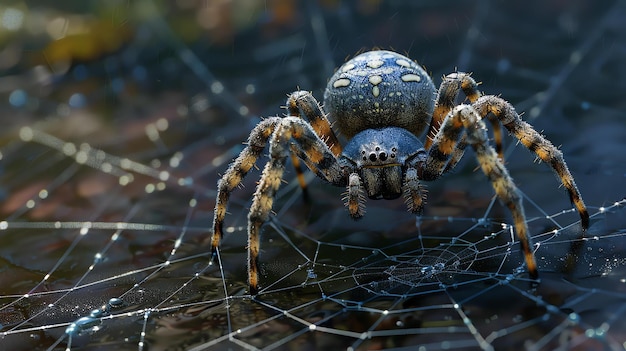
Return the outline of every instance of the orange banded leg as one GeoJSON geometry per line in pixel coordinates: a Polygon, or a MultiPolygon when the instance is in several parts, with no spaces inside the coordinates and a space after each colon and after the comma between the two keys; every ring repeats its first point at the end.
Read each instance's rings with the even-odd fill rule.
{"type": "Polygon", "coordinates": [[[281,183],[285,165],[286,155],[271,159],[266,165],[253,197],[254,199],[248,217],[248,278],[249,287],[251,295],[258,293],[258,256],[260,249],[260,241],[259,239],[261,226],[268,220],[273,204],[275,194],[281,183]]]}
{"type": "Polygon", "coordinates": [[[502,130],[501,125],[497,118],[490,113],[487,118],[491,124],[493,134],[496,153],[497,153],[499,158],[504,161],[504,154],[503,141],[502,130]]]}
{"type": "MultiPolygon", "coordinates": [[[[330,123],[323,112],[318,102],[311,93],[304,91],[298,91],[291,93],[287,100],[287,108],[291,116],[303,118],[309,123],[315,132],[326,144],[330,149],[334,155],[338,157],[342,151],[341,145],[338,140],[331,127],[330,123]]],[[[306,183],[300,163],[296,156],[292,154],[291,158],[297,177],[299,184],[302,189],[305,201],[309,198],[306,183]]]]}
{"type": "Polygon", "coordinates": [[[343,176],[343,171],[337,159],[328,147],[305,121],[296,117],[286,117],[281,119],[271,137],[269,152],[270,159],[264,167],[261,178],[256,188],[248,218],[248,281],[251,294],[256,294],[258,290],[258,269],[259,239],[261,227],[269,218],[275,195],[282,181],[285,167],[286,159],[292,148],[292,140],[300,151],[305,163],[315,165],[315,172],[334,185],[345,185],[346,181],[343,176]]]}
{"type": "Polygon", "coordinates": [[[273,117],[262,121],[253,129],[248,139],[246,147],[232,163],[219,181],[217,188],[218,190],[214,212],[213,231],[211,239],[211,249],[214,256],[223,236],[223,223],[227,209],[227,205],[230,195],[234,188],[240,185],[244,177],[254,165],[256,161],[265,147],[276,126],[282,119],[278,117],[273,117]]]}
{"type": "Polygon", "coordinates": [[[350,216],[354,219],[359,219],[364,215],[365,211],[364,205],[365,199],[360,177],[357,173],[351,173],[349,177],[347,188],[343,198],[345,205],[348,209],[350,216]]]}
{"type": "Polygon", "coordinates": [[[582,228],[586,230],[589,225],[589,215],[581,195],[569,170],[566,164],[561,151],[557,148],[548,140],[535,130],[532,126],[521,119],[511,104],[500,98],[495,96],[483,96],[473,105],[477,112],[482,116],[491,113],[497,117],[504,127],[541,160],[549,165],[557,175],[567,190],[571,201],[574,205],[580,215],[582,228]]]}
{"type": "Polygon", "coordinates": [[[428,155],[423,166],[420,170],[419,179],[428,181],[438,179],[447,168],[449,162],[453,153],[459,150],[458,144],[461,136],[465,136],[465,132],[462,121],[457,118],[452,118],[451,111],[444,120],[433,141],[432,145],[428,151],[428,155]]]}
{"type": "MultiPolygon", "coordinates": [[[[488,119],[491,124],[494,137],[495,150],[499,158],[504,162],[503,148],[502,129],[499,121],[492,115],[490,113],[488,119]]],[[[445,168],[444,173],[453,169],[454,169],[463,156],[467,145],[464,134],[462,134],[460,139],[452,153],[448,162],[445,168]]]]}
{"type": "Polygon", "coordinates": [[[465,139],[465,133],[463,133],[451,154],[443,172],[447,172],[454,169],[463,156],[466,148],[467,147],[467,143],[465,139]]]}
{"type": "MultiPolygon", "coordinates": [[[[467,73],[458,72],[450,74],[444,78],[450,81],[458,81],[461,89],[471,104],[475,102],[483,95],[478,89],[479,84],[467,73]]],[[[457,164],[463,156],[467,144],[463,135],[458,143],[456,148],[452,153],[444,171],[445,172],[452,170],[457,164]]],[[[490,118],[493,130],[496,151],[501,159],[503,160],[503,152],[501,127],[496,118],[490,118]]],[[[456,100],[456,94],[454,98],[456,100]]]]}
{"type": "MultiPolygon", "coordinates": [[[[463,73],[461,77],[461,88],[464,93],[467,97],[471,104],[475,103],[483,94],[477,89],[479,84],[468,74],[463,73]]],[[[489,115],[488,119],[491,123],[493,135],[494,139],[495,149],[500,159],[504,161],[503,150],[503,143],[502,130],[499,121],[495,118],[493,116],[489,115]]],[[[453,74],[448,76],[455,75],[453,74]]]]}
{"type": "Polygon", "coordinates": [[[405,173],[405,178],[403,184],[403,192],[406,204],[409,212],[421,215],[426,201],[426,197],[427,191],[423,185],[419,181],[418,173],[416,169],[410,166],[405,173]]]}
{"type": "Polygon", "coordinates": [[[287,101],[287,108],[291,116],[296,116],[305,119],[311,126],[315,132],[325,143],[335,156],[338,157],[342,151],[341,145],[332,129],[329,121],[319,105],[318,101],[314,98],[312,94],[306,91],[296,91],[291,94],[287,101]]]}
{"type": "Polygon", "coordinates": [[[304,200],[308,202],[309,196],[303,171],[301,163],[303,162],[309,170],[316,174],[319,178],[326,179],[326,177],[323,173],[318,170],[316,165],[308,160],[307,156],[296,144],[291,144],[291,153],[290,157],[296,172],[296,176],[301,187],[304,200]]]}
{"type": "Polygon", "coordinates": [[[521,249],[529,274],[532,279],[538,279],[538,271],[534,253],[532,249],[532,243],[527,224],[521,197],[513,181],[494,148],[490,146],[487,135],[485,126],[477,112],[473,108],[466,106],[462,106],[453,112],[463,119],[463,123],[467,131],[467,142],[471,145],[474,150],[479,163],[483,172],[489,178],[498,197],[502,202],[508,208],[512,215],[516,233],[521,245],[521,249]]]}
{"type": "Polygon", "coordinates": [[[301,165],[301,161],[298,157],[294,147],[290,156],[296,175],[299,184],[302,190],[302,195],[305,202],[308,202],[309,197],[308,190],[303,170],[301,165]]]}
{"type": "MultiPolygon", "coordinates": [[[[430,125],[424,145],[425,150],[429,150],[445,118],[456,104],[456,99],[461,89],[471,103],[475,101],[482,95],[478,90],[478,83],[468,73],[456,72],[445,76],[439,88],[438,94],[430,125]]],[[[461,152],[456,161],[462,156],[461,152]]]]}
{"type": "MultiPolygon", "coordinates": [[[[469,105],[460,105],[455,107],[444,121],[440,134],[446,133],[450,135],[459,134],[461,129],[466,130],[465,140],[474,150],[481,169],[491,182],[496,194],[500,200],[510,211],[513,218],[516,234],[521,244],[521,249],[530,277],[535,280],[538,276],[537,264],[532,249],[531,239],[529,235],[521,197],[513,181],[493,147],[490,146],[486,131],[486,127],[477,112],[469,105]]],[[[449,144],[454,142],[454,138],[441,138],[449,144]]],[[[438,145],[436,140],[433,149],[438,145]]],[[[451,145],[446,148],[452,148],[455,146],[451,145]]]]}

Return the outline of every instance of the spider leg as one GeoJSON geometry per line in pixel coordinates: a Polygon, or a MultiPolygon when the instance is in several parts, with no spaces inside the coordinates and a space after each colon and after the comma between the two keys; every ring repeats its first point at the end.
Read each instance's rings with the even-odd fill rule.
{"type": "Polygon", "coordinates": [[[469,105],[459,105],[452,110],[445,119],[439,132],[436,137],[430,150],[423,169],[421,179],[435,179],[441,175],[452,152],[461,135],[465,131],[465,140],[474,150],[478,161],[485,175],[489,178],[500,201],[509,209],[513,218],[516,234],[520,241],[521,248],[530,277],[535,280],[538,276],[537,266],[527,226],[521,197],[513,181],[493,147],[489,143],[485,125],[477,111],[469,105]]]}
{"type": "Polygon", "coordinates": [[[308,124],[298,117],[284,117],[276,127],[271,137],[269,151],[270,159],[265,166],[260,180],[255,191],[248,218],[248,280],[251,295],[258,291],[258,270],[259,236],[262,225],[268,220],[276,192],[280,186],[284,172],[286,159],[291,150],[291,142],[295,141],[302,154],[307,165],[315,165],[315,173],[335,185],[342,186],[346,183],[343,170],[339,162],[330,149],[308,124]]]}
{"type": "Polygon", "coordinates": [[[439,88],[435,106],[425,142],[424,149],[429,150],[445,118],[456,105],[456,100],[461,89],[471,103],[475,101],[482,95],[477,88],[478,84],[468,73],[456,72],[443,77],[443,80],[439,88]]]}
{"type": "Polygon", "coordinates": [[[403,184],[403,191],[405,199],[405,202],[409,211],[409,212],[421,215],[426,201],[426,197],[427,191],[423,185],[419,181],[418,173],[416,169],[417,168],[409,167],[405,174],[405,178],[403,184]]]}
{"type": "MultiPolygon", "coordinates": [[[[365,199],[362,182],[360,176],[356,173],[352,173],[348,175],[348,184],[345,192],[342,194],[345,205],[348,209],[350,215],[354,220],[361,218],[365,212],[365,199]]],[[[306,153],[295,145],[291,144],[292,158],[296,158],[304,162],[308,168],[316,174],[320,178],[327,180],[326,175],[319,170],[315,164],[308,160],[306,153]]]]}
{"type": "MultiPolygon", "coordinates": [[[[339,156],[342,150],[341,145],[333,131],[330,123],[322,110],[320,105],[317,100],[313,97],[311,93],[304,91],[296,91],[289,95],[286,105],[290,116],[304,118],[311,126],[315,132],[326,144],[331,150],[335,156],[339,156]]],[[[293,153],[291,157],[299,184],[303,191],[303,196],[306,201],[308,196],[307,186],[299,160],[293,153]]]]}
{"type": "Polygon", "coordinates": [[[569,197],[580,215],[582,228],[585,230],[589,227],[589,215],[581,195],[569,170],[566,164],[561,151],[557,148],[548,140],[539,133],[529,124],[521,119],[511,104],[501,98],[494,96],[483,96],[476,101],[473,106],[478,113],[482,116],[493,113],[506,129],[531,151],[535,153],[542,161],[550,165],[568,191],[569,197]]]}
{"type": "Polygon", "coordinates": [[[247,145],[229,167],[226,172],[219,181],[217,187],[217,197],[214,211],[213,232],[211,239],[211,245],[212,255],[214,256],[223,236],[223,223],[227,209],[227,205],[230,195],[234,188],[240,185],[244,177],[254,165],[266,145],[268,140],[274,131],[276,126],[282,119],[278,117],[273,117],[261,121],[252,131],[247,141],[247,145]]]}
{"type": "MultiPolygon", "coordinates": [[[[425,143],[425,149],[428,150],[431,146],[434,139],[441,126],[444,119],[456,104],[456,99],[461,89],[471,104],[475,102],[483,95],[478,89],[478,84],[468,73],[456,72],[448,75],[444,77],[439,89],[436,103],[431,122],[425,143]]],[[[462,136],[451,156],[447,163],[446,172],[454,168],[463,156],[465,148],[467,145],[462,136]]],[[[492,127],[496,150],[500,158],[503,159],[502,134],[501,128],[497,119],[489,117],[492,127]]]]}
{"type": "Polygon", "coordinates": [[[303,170],[301,164],[301,159],[297,156],[298,154],[297,147],[292,145],[292,152],[290,156],[294,169],[296,173],[296,178],[302,190],[302,196],[304,201],[307,202],[309,201],[309,195],[307,186],[303,170]]]}
{"type": "Polygon", "coordinates": [[[359,219],[364,215],[365,211],[364,204],[365,198],[362,183],[360,178],[357,173],[352,173],[349,175],[347,189],[344,195],[343,199],[351,217],[354,219],[359,219]]]}
{"type": "Polygon", "coordinates": [[[303,118],[308,122],[315,132],[324,142],[336,157],[340,155],[342,151],[341,145],[331,127],[331,124],[322,110],[320,105],[310,92],[304,91],[296,91],[291,94],[287,101],[287,108],[290,115],[303,118]]]}
{"type": "Polygon", "coordinates": [[[290,147],[291,153],[290,157],[293,165],[296,171],[297,178],[303,192],[303,197],[305,201],[308,201],[309,197],[303,171],[301,165],[303,161],[307,168],[314,173],[320,178],[326,180],[326,176],[318,170],[316,165],[309,160],[303,150],[299,148],[296,144],[291,144],[290,147]]]}
{"type": "MultiPolygon", "coordinates": [[[[479,84],[468,74],[463,73],[461,77],[461,88],[467,97],[471,104],[475,103],[483,94],[479,92],[477,88],[479,84]]],[[[487,118],[491,124],[494,138],[495,149],[500,159],[504,161],[503,148],[503,139],[502,130],[498,119],[490,115],[489,114],[487,118]]]]}

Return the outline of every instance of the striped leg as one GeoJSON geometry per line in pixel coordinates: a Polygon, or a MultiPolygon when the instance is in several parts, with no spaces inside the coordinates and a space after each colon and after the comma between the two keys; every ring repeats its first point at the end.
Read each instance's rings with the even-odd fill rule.
{"type": "MultiPolygon", "coordinates": [[[[309,195],[307,186],[304,173],[301,164],[301,159],[297,155],[296,147],[295,146],[292,148],[292,152],[290,156],[294,169],[296,173],[296,178],[302,190],[302,197],[305,202],[309,202],[309,195]]],[[[310,166],[308,167],[312,170],[315,170],[310,166]]]]}
{"type": "Polygon", "coordinates": [[[445,118],[454,107],[460,90],[462,90],[471,103],[475,102],[481,95],[477,88],[478,84],[468,73],[456,72],[448,75],[444,77],[439,89],[433,114],[425,142],[423,147],[427,150],[430,148],[445,118]]]}
{"type": "MultiPolygon", "coordinates": [[[[298,91],[291,93],[287,100],[287,108],[290,116],[294,116],[304,118],[311,126],[315,132],[325,143],[337,158],[342,152],[342,147],[333,131],[329,122],[321,108],[317,100],[313,97],[311,93],[304,91],[298,91]]],[[[307,187],[299,160],[293,153],[291,157],[298,181],[303,191],[303,195],[306,201],[308,197],[307,187]]]]}
{"type": "Polygon", "coordinates": [[[317,100],[313,97],[311,93],[304,91],[296,91],[290,95],[287,101],[287,108],[291,116],[295,116],[303,118],[308,122],[315,132],[324,142],[337,158],[342,152],[342,147],[332,129],[329,121],[320,106],[317,100]]]}
{"type": "Polygon", "coordinates": [[[522,251],[530,277],[534,279],[538,277],[537,267],[527,226],[521,197],[513,181],[496,152],[489,144],[485,125],[476,111],[470,105],[459,105],[453,109],[444,121],[442,127],[434,141],[425,165],[423,172],[425,176],[434,179],[442,174],[447,160],[455,149],[455,145],[463,131],[465,131],[465,141],[473,147],[482,170],[490,180],[499,199],[510,211],[513,218],[516,234],[520,241],[522,251]]]}
{"type": "Polygon", "coordinates": [[[409,211],[418,215],[422,215],[423,208],[426,202],[427,191],[423,185],[419,182],[418,171],[413,167],[409,167],[405,174],[405,178],[403,182],[403,193],[405,198],[405,202],[409,211]]]}
{"type": "Polygon", "coordinates": [[[365,211],[365,198],[363,188],[360,177],[357,173],[350,174],[346,191],[343,195],[343,200],[345,201],[345,205],[348,209],[350,216],[354,219],[359,219],[364,215],[365,211]]]}
{"type": "Polygon", "coordinates": [[[314,164],[316,173],[335,185],[346,186],[346,180],[343,175],[343,171],[337,159],[330,149],[308,124],[308,123],[297,117],[287,117],[280,120],[271,137],[269,149],[270,159],[265,166],[260,180],[255,191],[248,218],[248,280],[251,294],[256,294],[258,290],[258,261],[260,228],[268,220],[276,192],[281,184],[287,157],[290,153],[292,140],[306,157],[305,164],[314,164]]]}
{"type": "MultiPolygon", "coordinates": [[[[476,102],[482,95],[478,88],[478,83],[467,73],[457,72],[448,75],[444,77],[438,93],[437,102],[425,144],[425,150],[429,149],[445,117],[453,109],[459,92],[461,89],[471,104],[476,102]]],[[[464,136],[462,136],[447,163],[444,173],[453,169],[463,156],[467,144],[464,139],[464,136]]],[[[502,134],[500,125],[496,118],[489,118],[491,123],[497,152],[500,158],[503,160],[502,134]]]]}
{"type": "Polygon", "coordinates": [[[254,165],[260,154],[264,149],[270,137],[282,119],[278,117],[273,117],[261,121],[252,131],[248,139],[246,147],[232,163],[219,181],[217,186],[218,192],[214,211],[213,232],[211,239],[211,249],[214,256],[223,236],[223,223],[227,209],[227,205],[230,195],[234,188],[240,185],[244,177],[254,165]]]}
{"type": "Polygon", "coordinates": [[[560,151],[548,140],[539,133],[529,124],[522,120],[510,103],[496,96],[483,96],[472,105],[480,115],[484,116],[491,113],[497,117],[504,127],[531,151],[535,153],[541,160],[551,166],[567,190],[571,201],[576,208],[581,218],[581,222],[583,229],[587,229],[589,225],[589,215],[580,193],[560,151]]]}
{"type": "MultiPolygon", "coordinates": [[[[467,97],[471,104],[475,103],[482,95],[477,88],[479,84],[468,74],[464,74],[461,78],[461,88],[467,97]]],[[[503,140],[501,127],[499,121],[495,118],[488,116],[488,120],[490,121],[494,138],[495,150],[501,160],[504,160],[503,153],[503,140]]]]}

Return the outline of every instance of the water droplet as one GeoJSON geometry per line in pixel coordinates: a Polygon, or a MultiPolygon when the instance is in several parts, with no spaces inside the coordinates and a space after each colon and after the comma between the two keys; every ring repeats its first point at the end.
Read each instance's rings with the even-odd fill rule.
{"type": "Polygon", "coordinates": [[[90,316],[91,317],[95,318],[99,318],[103,316],[104,314],[105,313],[101,310],[99,309],[95,309],[91,311],[90,316]]]}
{"type": "Polygon", "coordinates": [[[77,320],[74,323],[76,326],[81,328],[82,329],[86,329],[100,324],[100,320],[90,317],[82,317],[77,320]]]}
{"type": "Polygon", "coordinates": [[[72,323],[65,329],[65,333],[69,335],[74,335],[77,331],[76,325],[73,323],[72,323]]]}
{"type": "Polygon", "coordinates": [[[71,335],[79,334],[85,331],[96,331],[99,327],[101,323],[100,319],[89,317],[82,317],[77,320],[68,326],[65,331],[66,334],[71,335]]]}
{"type": "Polygon", "coordinates": [[[123,306],[123,300],[119,298],[111,298],[108,302],[108,306],[110,306],[112,308],[118,308],[123,306]]]}

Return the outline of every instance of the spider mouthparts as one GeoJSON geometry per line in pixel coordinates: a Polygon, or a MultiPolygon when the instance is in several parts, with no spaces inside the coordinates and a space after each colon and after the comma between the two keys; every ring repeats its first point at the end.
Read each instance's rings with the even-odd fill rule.
{"type": "Polygon", "coordinates": [[[362,168],[361,172],[367,194],[370,199],[395,199],[402,195],[402,168],[399,164],[395,165],[388,164],[383,166],[368,166],[362,168]]]}

